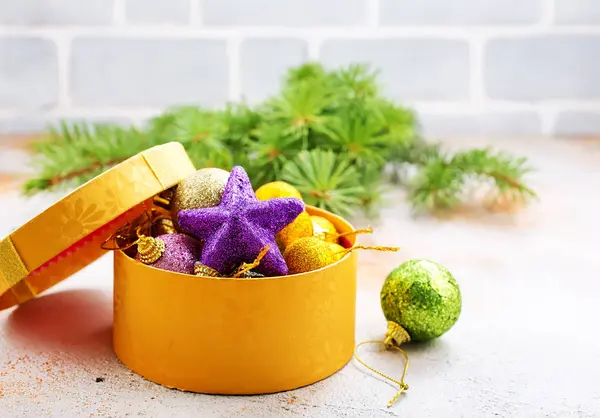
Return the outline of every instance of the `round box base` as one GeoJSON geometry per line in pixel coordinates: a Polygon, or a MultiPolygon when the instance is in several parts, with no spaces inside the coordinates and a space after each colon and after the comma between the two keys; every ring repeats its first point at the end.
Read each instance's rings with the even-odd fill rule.
{"type": "MultiPolygon", "coordinates": [[[[160,270],[140,263],[120,252],[115,252],[114,349],[119,359],[129,368],[153,382],[186,391],[216,394],[255,394],[279,392],[312,384],[333,374],[344,366],[352,357],[355,339],[356,271],[356,255],[351,253],[335,264],[313,272],[281,277],[253,279],[236,279],[197,277],[160,270]]],[[[325,217],[333,222],[340,232],[349,232],[354,228],[345,220],[322,210],[308,207],[309,213],[325,217]]]]}

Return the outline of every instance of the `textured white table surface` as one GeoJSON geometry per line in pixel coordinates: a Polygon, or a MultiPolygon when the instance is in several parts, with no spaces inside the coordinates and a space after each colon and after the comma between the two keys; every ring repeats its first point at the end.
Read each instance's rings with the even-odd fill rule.
{"type": "MultiPolygon", "coordinates": [[[[246,417],[272,416],[349,417],[595,417],[600,416],[600,336],[598,329],[600,310],[600,142],[573,142],[542,139],[486,142],[529,157],[538,171],[528,177],[541,199],[515,214],[487,213],[466,208],[451,218],[412,217],[400,191],[392,191],[378,221],[355,219],[355,225],[373,225],[377,232],[362,241],[403,247],[398,254],[361,253],[356,334],[358,340],[383,337],[385,322],[379,306],[379,289],[389,270],[406,259],[427,258],[441,262],[457,277],[463,293],[463,312],[456,326],[443,337],[431,343],[407,346],[411,362],[408,374],[409,391],[389,410],[385,406],[395,389],[353,362],[331,378],[306,388],[268,396],[236,397],[212,396],[179,392],[148,382],[120,365],[111,349],[112,293],[110,257],[105,257],[36,300],[0,314],[0,418],[53,416],[246,417]]],[[[56,196],[37,197],[26,200],[5,187],[0,193],[0,237],[48,205],[56,196]]],[[[398,376],[403,366],[400,355],[366,348],[365,359],[398,376]]],[[[0,144],[0,173],[22,171],[23,155],[0,144]]],[[[452,143],[457,146],[483,144],[487,141],[467,140],[452,143]]]]}

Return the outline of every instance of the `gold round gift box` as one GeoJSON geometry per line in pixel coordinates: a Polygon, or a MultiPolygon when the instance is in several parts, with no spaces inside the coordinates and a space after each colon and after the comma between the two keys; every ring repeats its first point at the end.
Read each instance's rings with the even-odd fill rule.
{"type": "MultiPolygon", "coordinates": [[[[239,279],[199,277],[184,275],[157,269],[138,262],[121,252],[115,252],[114,319],[114,349],[119,359],[129,368],[153,382],[186,391],[215,394],[256,394],[280,392],[312,384],[337,372],[351,359],[355,343],[356,255],[352,252],[334,264],[316,271],[280,277],[239,279]]],[[[355,229],[342,218],[317,208],[307,207],[308,214],[321,216],[331,221],[341,234],[355,229]]],[[[354,246],[354,237],[347,237],[346,246],[354,246]]]]}

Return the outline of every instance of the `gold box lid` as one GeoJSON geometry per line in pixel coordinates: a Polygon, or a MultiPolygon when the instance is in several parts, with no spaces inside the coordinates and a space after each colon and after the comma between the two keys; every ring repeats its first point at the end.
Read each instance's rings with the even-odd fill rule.
{"type": "Polygon", "coordinates": [[[151,148],[117,165],[79,187],[0,241],[0,310],[25,302],[70,276],[100,257],[106,251],[100,247],[115,231],[150,208],[154,196],[176,185],[196,170],[181,143],[173,142],[151,148]]]}

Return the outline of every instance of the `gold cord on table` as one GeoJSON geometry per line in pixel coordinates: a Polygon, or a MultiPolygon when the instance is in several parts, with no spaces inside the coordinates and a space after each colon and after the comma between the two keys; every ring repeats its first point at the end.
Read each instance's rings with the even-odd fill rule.
{"type": "Polygon", "coordinates": [[[409,385],[404,382],[409,365],[409,361],[407,353],[398,346],[404,342],[410,341],[410,337],[406,331],[393,322],[389,322],[385,340],[369,340],[361,342],[354,348],[354,356],[359,363],[371,371],[384,378],[398,385],[398,390],[392,399],[388,402],[387,407],[389,408],[393,405],[403,392],[409,389],[409,385]],[[404,356],[405,362],[404,369],[400,381],[384,373],[365,363],[358,355],[358,349],[364,344],[378,344],[382,345],[387,349],[394,349],[399,352],[404,356]]]}

